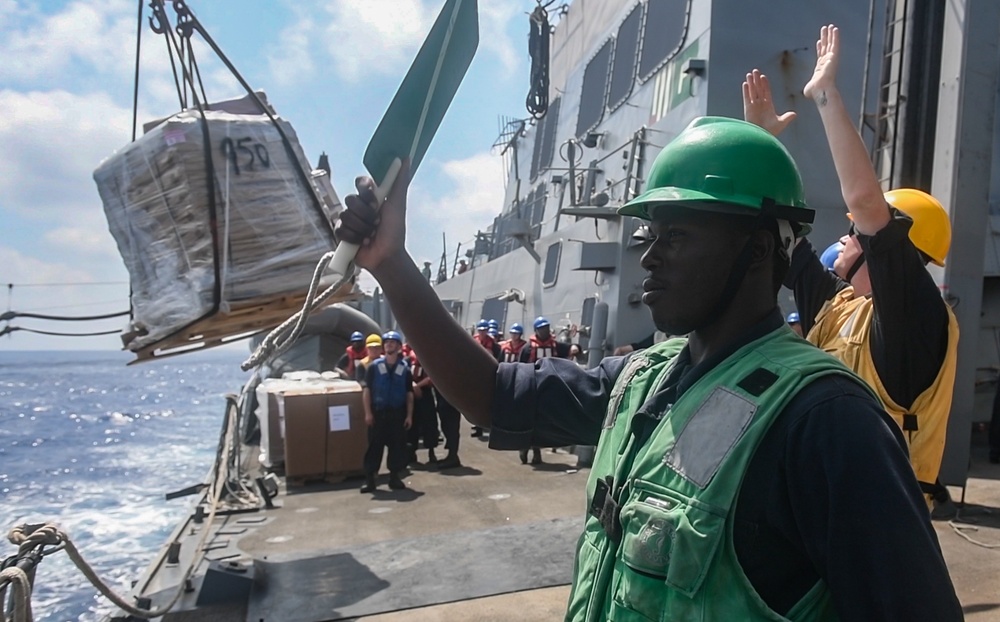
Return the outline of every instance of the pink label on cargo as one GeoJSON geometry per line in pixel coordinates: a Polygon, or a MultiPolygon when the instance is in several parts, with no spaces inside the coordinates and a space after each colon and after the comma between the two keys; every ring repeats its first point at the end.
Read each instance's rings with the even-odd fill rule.
{"type": "Polygon", "coordinates": [[[186,138],[183,130],[176,129],[174,130],[168,130],[163,133],[164,140],[167,145],[170,146],[181,143],[186,142],[186,138]]]}

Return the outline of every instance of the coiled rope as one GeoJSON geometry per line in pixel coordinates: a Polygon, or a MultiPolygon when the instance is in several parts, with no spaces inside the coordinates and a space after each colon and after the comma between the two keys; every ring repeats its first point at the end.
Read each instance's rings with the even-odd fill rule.
{"type": "Polygon", "coordinates": [[[551,0],[544,5],[540,2],[530,15],[529,48],[529,53],[531,60],[529,91],[526,100],[526,107],[529,114],[536,119],[542,118],[548,110],[549,102],[548,96],[549,86],[549,68],[550,56],[549,51],[551,30],[546,9],[555,0],[551,0]]]}

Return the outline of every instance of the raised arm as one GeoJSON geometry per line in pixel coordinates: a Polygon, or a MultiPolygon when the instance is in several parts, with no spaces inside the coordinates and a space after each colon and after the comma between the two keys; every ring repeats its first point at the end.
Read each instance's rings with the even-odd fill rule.
{"type": "Polygon", "coordinates": [[[490,424],[490,409],[494,392],[497,361],[468,334],[450,315],[405,249],[406,200],[409,181],[409,164],[405,163],[391,192],[379,211],[375,210],[374,184],[370,178],[360,176],[356,181],[357,193],[345,197],[346,208],[337,226],[339,239],[361,245],[355,260],[357,265],[370,271],[382,287],[399,325],[442,394],[473,423],[487,428],[490,424]]]}
{"type": "Polygon", "coordinates": [[[812,77],[803,89],[804,95],[814,101],[821,117],[840,183],[843,197],[853,219],[856,230],[864,235],[874,235],[890,222],[890,213],[867,150],[848,114],[836,84],[836,78],[840,57],[839,29],[832,25],[821,27],[820,37],[817,43],[817,63],[812,77]]]}
{"type": "Polygon", "coordinates": [[[796,117],[796,113],[790,110],[778,116],[774,105],[773,98],[768,78],[757,69],[753,69],[750,73],[746,74],[746,78],[742,86],[744,111],[744,120],[759,126],[766,130],[774,136],[778,136],[796,117]]]}

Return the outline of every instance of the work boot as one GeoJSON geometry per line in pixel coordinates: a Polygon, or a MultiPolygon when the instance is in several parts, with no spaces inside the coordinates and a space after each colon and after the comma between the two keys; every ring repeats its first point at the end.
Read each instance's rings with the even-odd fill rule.
{"type": "Polygon", "coordinates": [[[428,463],[435,463],[437,462],[437,458],[435,452],[433,448],[432,448],[428,450],[428,463]]]}
{"type": "Polygon", "coordinates": [[[456,452],[452,451],[449,451],[448,455],[441,461],[437,463],[438,469],[448,469],[461,467],[462,465],[456,452]]]}
{"type": "Polygon", "coordinates": [[[540,448],[532,448],[533,454],[531,462],[532,465],[538,465],[543,463],[540,448]]]}
{"type": "Polygon", "coordinates": [[[519,452],[520,460],[522,464],[527,464],[528,462],[528,450],[526,449],[520,449],[519,452]]]}
{"type": "Polygon", "coordinates": [[[360,489],[360,493],[371,493],[376,490],[376,486],[375,475],[367,475],[366,478],[365,483],[360,489]]]}
{"type": "Polygon", "coordinates": [[[393,490],[401,490],[406,489],[406,485],[399,477],[396,473],[391,473],[389,480],[389,488],[393,490]]]}

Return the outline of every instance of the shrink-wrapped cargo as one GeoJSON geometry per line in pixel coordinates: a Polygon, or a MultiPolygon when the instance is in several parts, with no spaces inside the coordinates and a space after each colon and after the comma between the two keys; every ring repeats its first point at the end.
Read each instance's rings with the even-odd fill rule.
{"type": "MultiPolygon", "coordinates": [[[[133,323],[124,338],[127,348],[136,352],[159,343],[183,344],[209,333],[220,339],[235,331],[278,324],[307,290],[317,260],[335,246],[330,219],[340,210],[339,202],[325,174],[313,175],[291,125],[277,117],[285,137],[265,114],[235,114],[215,107],[202,113],[196,110],[185,111],[158,122],[141,137],[104,161],[94,173],[109,226],[131,277],[133,323]],[[226,323],[232,313],[242,310],[241,321],[226,323]],[[265,307],[271,314],[260,315],[265,307]]],[[[239,111],[247,109],[246,98],[236,106],[220,106],[239,111]]]]}

